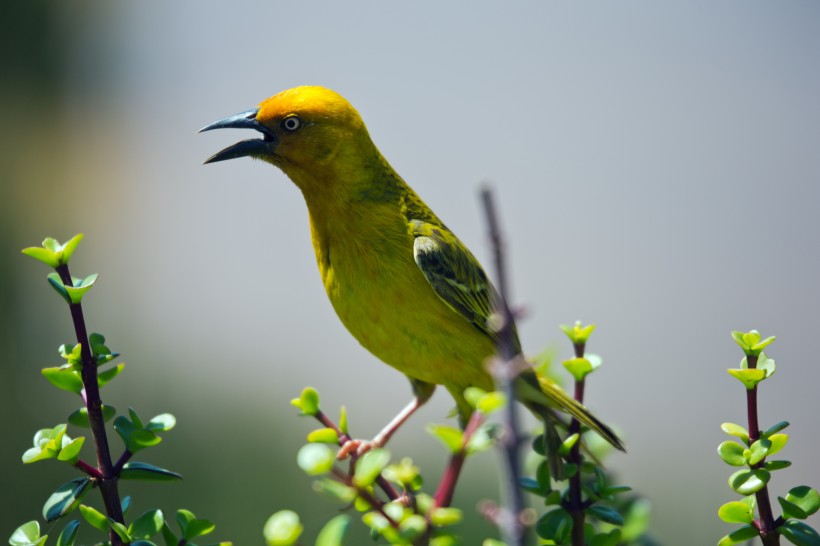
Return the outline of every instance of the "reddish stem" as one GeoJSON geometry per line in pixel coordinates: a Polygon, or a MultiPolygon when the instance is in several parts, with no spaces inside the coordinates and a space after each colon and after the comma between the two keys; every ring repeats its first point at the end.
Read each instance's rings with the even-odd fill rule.
{"type": "MultiPolygon", "coordinates": [[[[582,458],[580,450],[581,444],[580,437],[573,446],[570,452],[569,459],[576,467],[575,472],[569,481],[569,491],[568,502],[566,507],[572,518],[573,522],[571,537],[572,546],[584,546],[584,536],[585,516],[581,483],[581,470],[582,458]]],[[[584,399],[585,379],[575,380],[574,396],[575,400],[582,404],[584,399]]],[[[580,434],[581,424],[574,416],[571,420],[568,432],[570,436],[574,434],[580,434]]],[[[575,357],[583,359],[585,348],[585,343],[574,343],[575,357]]]]}
{"type": "Polygon", "coordinates": [[[457,482],[464,464],[467,454],[466,448],[469,441],[483,421],[483,416],[478,412],[473,412],[463,433],[462,447],[450,457],[450,461],[443,474],[436,492],[434,496],[434,505],[437,507],[446,507],[451,504],[457,482]]]}
{"type": "MultiPolygon", "coordinates": [[[[779,546],[779,533],[777,532],[767,485],[755,493],[760,519],[755,522],[764,546],[779,546]]],[[[760,430],[758,418],[757,384],[751,389],[746,391],[747,405],[747,413],[749,432],[749,445],[760,439],[760,430]]],[[[747,355],[747,364],[749,369],[755,369],[759,358],[757,355],[747,355]]],[[[765,458],[756,464],[751,466],[752,469],[762,468],[765,463],[765,458]]]]}
{"type": "MultiPolygon", "coordinates": [[[[98,482],[107,515],[116,522],[124,523],[120,499],[118,491],[118,476],[115,472],[111,459],[103,415],[97,375],[97,365],[93,357],[91,350],[81,303],[70,303],[69,305],[77,340],[81,347],[81,355],[82,361],[81,376],[84,388],[83,393],[96,450],[99,477],[98,482]]],[[[65,286],[74,286],[67,264],[57,266],[56,270],[65,286]]],[[[112,529],[109,534],[113,546],[120,546],[124,544],[120,537],[112,529]]]]}

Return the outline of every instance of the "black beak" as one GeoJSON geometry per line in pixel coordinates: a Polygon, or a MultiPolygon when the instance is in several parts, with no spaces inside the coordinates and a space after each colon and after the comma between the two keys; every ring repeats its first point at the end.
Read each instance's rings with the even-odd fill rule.
{"type": "Polygon", "coordinates": [[[203,164],[207,164],[242,157],[255,157],[270,154],[278,141],[276,134],[255,119],[259,109],[253,109],[223,119],[206,126],[199,130],[199,133],[216,129],[229,128],[253,129],[262,133],[263,139],[251,139],[241,141],[220,151],[209,158],[203,164]]]}

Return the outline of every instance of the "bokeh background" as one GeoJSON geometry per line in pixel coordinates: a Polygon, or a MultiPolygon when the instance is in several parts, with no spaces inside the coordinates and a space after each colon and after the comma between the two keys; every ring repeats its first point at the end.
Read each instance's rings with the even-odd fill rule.
{"type": "MultiPolygon", "coordinates": [[[[820,5],[813,2],[415,2],[49,2],[34,0],[0,6],[0,116],[0,340],[3,348],[0,366],[0,535],[36,516],[51,490],[74,475],[61,465],[19,463],[35,429],[58,424],[78,401],[49,387],[38,369],[59,363],[55,348],[73,337],[67,310],[45,282],[46,269],[18,252],[50,235],[63,241],[79,231],[87,236],[71,265],[75,275],[100,272],[99,283],[84,303],[91,331],[102,331],[129,367],[103,394],[122,411],[130,404],[145,416],[172,411],[180,423],[145,459],[185,473],[185,482],[168,485],[122,485],[138,511],[157,505],[169,512],[183,506],[218,522],[215,537],[258,545],[266,516],[286,506],[301,511],[310,536],[337,508],[314,495],[295,463],[295,453],[313,424],[296,417],[288,401],[308,383],[318,388],[328,409],[347,404],[355,433],[369,437],[410,396],[405,380],[361,349],[336,320],[315,270],[302,197],[282,174],[266,164],[243,160],[202,167],[204,158],[246,135],[229,131],[196,135],[199,126],[251,107],[280,90],[304,83],[334,87],[358,107],[386,158],[486,264],[489,251],[476,189],[485,181],[495,186],[508,245],[515,303],[529,310],[519,329],[528,353],[553,345],[567,358],[570,350],[556,326],[579,318],[599,325],[588,349],[603,356],[606,365],[588,382],[588,405],[623,431],[630,454],[611,456],[607,465],[654,504],[653,535],[668,545],[711,544],[731,528],[716,518],[716,507],[735,497],[725,484],[730,471],[716,456],[721,421],[745,422],[743,389],[725,372],[742,356],[729,336],[730,330],[756,328],[779,337],[770,351],[780,370],[761,390],[763,426],[788,418],[792,439],[784,454],[795,466],[776,475],[771,492],[778,495],[800,482],[820,486],[817,353],[820,220],[820,5]]],[[[433,482],[443,466],[443,450],[422,429],[444,419],[452,403],[442,391],[389,445],[394,453],[413,456],[433,482]]],[[[455,502],[471,515],[478,499],[497,496],[495,455],[471,460],[455,502]]],[[[477,544],[490,528],[471,524],[465,544],[477,544]]]]}

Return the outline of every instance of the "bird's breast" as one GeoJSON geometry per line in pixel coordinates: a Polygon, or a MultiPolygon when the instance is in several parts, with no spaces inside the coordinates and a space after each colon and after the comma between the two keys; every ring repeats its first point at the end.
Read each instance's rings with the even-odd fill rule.
{"type": "Polygon", "coordinates": [[[413,236],[406,222],[384,223],[378,226],[364,226],[359,222],[354,230],[343,228],[329,229],[312,219],[311,223],[313,243],[318,265],[327,294],[340,320],[357,340],[376,357],[411,377],[436,384],[459,385],[483,385],[489,380],[482,363],[493,351],[492,342],[439,298],[424,277],[413,259],[413,236]]]}

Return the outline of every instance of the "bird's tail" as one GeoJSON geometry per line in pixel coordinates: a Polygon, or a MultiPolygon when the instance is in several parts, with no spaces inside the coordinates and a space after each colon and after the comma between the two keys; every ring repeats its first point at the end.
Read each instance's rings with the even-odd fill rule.
{"type": "Polygon", "coordinates": [[[519,377],[517,388],[520,399],[538,416],[546,418],[550,413],[543,411],[544,407],[558,409],[574,417],[588,428],[594,431],[616,448],[626,452],[624,444],[611,428],[602,422],[581,404],[571,397],[559,386],[549,378],[539,375],[533,370],[526,370],[519,377]]]}

